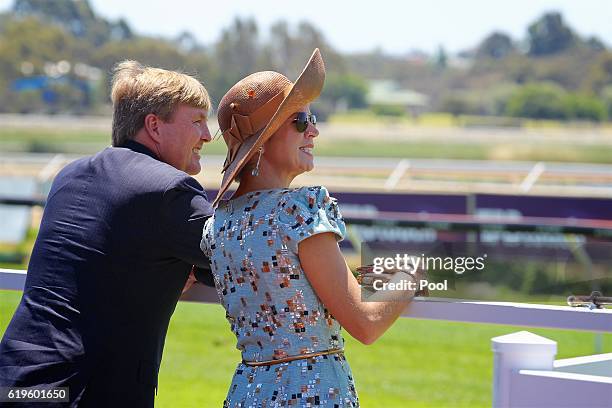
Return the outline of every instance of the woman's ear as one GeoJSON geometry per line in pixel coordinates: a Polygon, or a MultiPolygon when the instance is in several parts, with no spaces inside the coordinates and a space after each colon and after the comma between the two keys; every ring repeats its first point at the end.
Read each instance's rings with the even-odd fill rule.
{"type": "Polygon", "coordinates": [[[161,139],[160,129],[161,121],[159,117],[152,113],[150,113],[145,116],[144,123],[144,127],[147,133],[155,142],[160,143],[161,139]]]}

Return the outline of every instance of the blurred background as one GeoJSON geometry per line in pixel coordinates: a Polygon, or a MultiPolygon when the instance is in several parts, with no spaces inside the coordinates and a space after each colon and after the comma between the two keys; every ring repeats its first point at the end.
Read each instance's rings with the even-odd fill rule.
{"type": "MultiPolygon", "coordinates": [[[[363,5],[320,1],[290,4],[271,1],[203,4],[188,0],[136,2],[89,0],[0,0],[0,268],[26,269],[49,188],[57,172],[73,159],[99,151],[110,144],[111,110],[109,97],[111,68],[124,58],[195,75],[209,90],[215,106],[227,89],[244,76],[259,70],[276,70],[295,80],[315,46],[321,49],[328,73],[323,94],[311,107],[319,119],[321,135],[315,142],[316,170],[296,178],[296,185],[325,185],[338,200],[351,232],[342,247],[353,268],[360,263],[360,246],[368,243],[382,250],[445,256],[489,256],[485,271],[451,276],[454,290],[433,295],[468,299],[563,304],[569,294],[589,295],[593,289],[612,294],[612,27],[609,23],[612,4],[605,1],[521,1],[504,4],[484,1],[401,3],[383,0],[363,5]]],[[[348,351],[364,406],[490,406],[491,357],[488,340],[511,329],[503,326],[401,320],[375,345],[367,348],[349,340],[348,351]]],[[[159,406],[220,406],[239,356],[219,306],[181,302],[173,319],[160,377],[159,406]]],[[[561,358],[612,350],[611,336],[538,329],[532,331],[559,340],[561,358]]],[[[203,149],[203,172],[197,177],[212,197],[218,185],[226,146],[219,138],[203,149]]],[[[0,290],[0,333],[7,326],[21,293],[0,290]]],[[[213,133],[218,129],[212,110],[210,124],[213,133]]]]}

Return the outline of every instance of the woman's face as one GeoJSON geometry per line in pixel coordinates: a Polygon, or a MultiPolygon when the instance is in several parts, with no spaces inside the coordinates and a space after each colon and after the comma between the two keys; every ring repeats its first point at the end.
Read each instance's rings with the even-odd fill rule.
{"type": "Polygon", "coordinates": [[[313,123],[308,120],[306,130],[301,133],[296,127],[295,120],[299,112],[305,112],[310,115],[309,105],[305,105],[289,117],[278,130],[265,144],[262,159],[266,161],[268,165],[273,171],[287,176],[291,178],[295,177],[300,174],[314,169],[314,158],[313,154],[314,146],[314,138],[318,136],[319,132],[313,123]]]}

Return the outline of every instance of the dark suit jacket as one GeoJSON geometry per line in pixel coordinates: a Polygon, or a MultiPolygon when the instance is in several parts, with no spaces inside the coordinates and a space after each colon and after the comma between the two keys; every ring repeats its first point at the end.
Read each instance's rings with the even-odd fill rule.
{"type": "Polygon", "coordinates": [[[138,407],[153,406],[159,368],[168,324],[192,266],[196,265],[207,270],[198,277],[212,286],[209,262],[199,248],[204,221],[213,212],[201,185],[190,176],[156,159],[154,154],[141,144],[130,142],[123,148],[110,147],[93,156],[78,160],[65,167],[54,180],[30,262],[23,297],[0,343],[0,386],[28,386],[69,387],[71,406],[138,407]]]}

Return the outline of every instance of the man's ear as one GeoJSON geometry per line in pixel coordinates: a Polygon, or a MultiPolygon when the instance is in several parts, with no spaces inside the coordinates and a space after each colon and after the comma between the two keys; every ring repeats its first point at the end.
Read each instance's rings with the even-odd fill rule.
{"type": "Polygon", "coordinates": [[[161,120],[158,116],[152,113],[150,113],[145,116],[144,123],[144,128],[147,133],[155,142],[160,143],[161,141],[161,136],[160,132],[161,120]]]}

